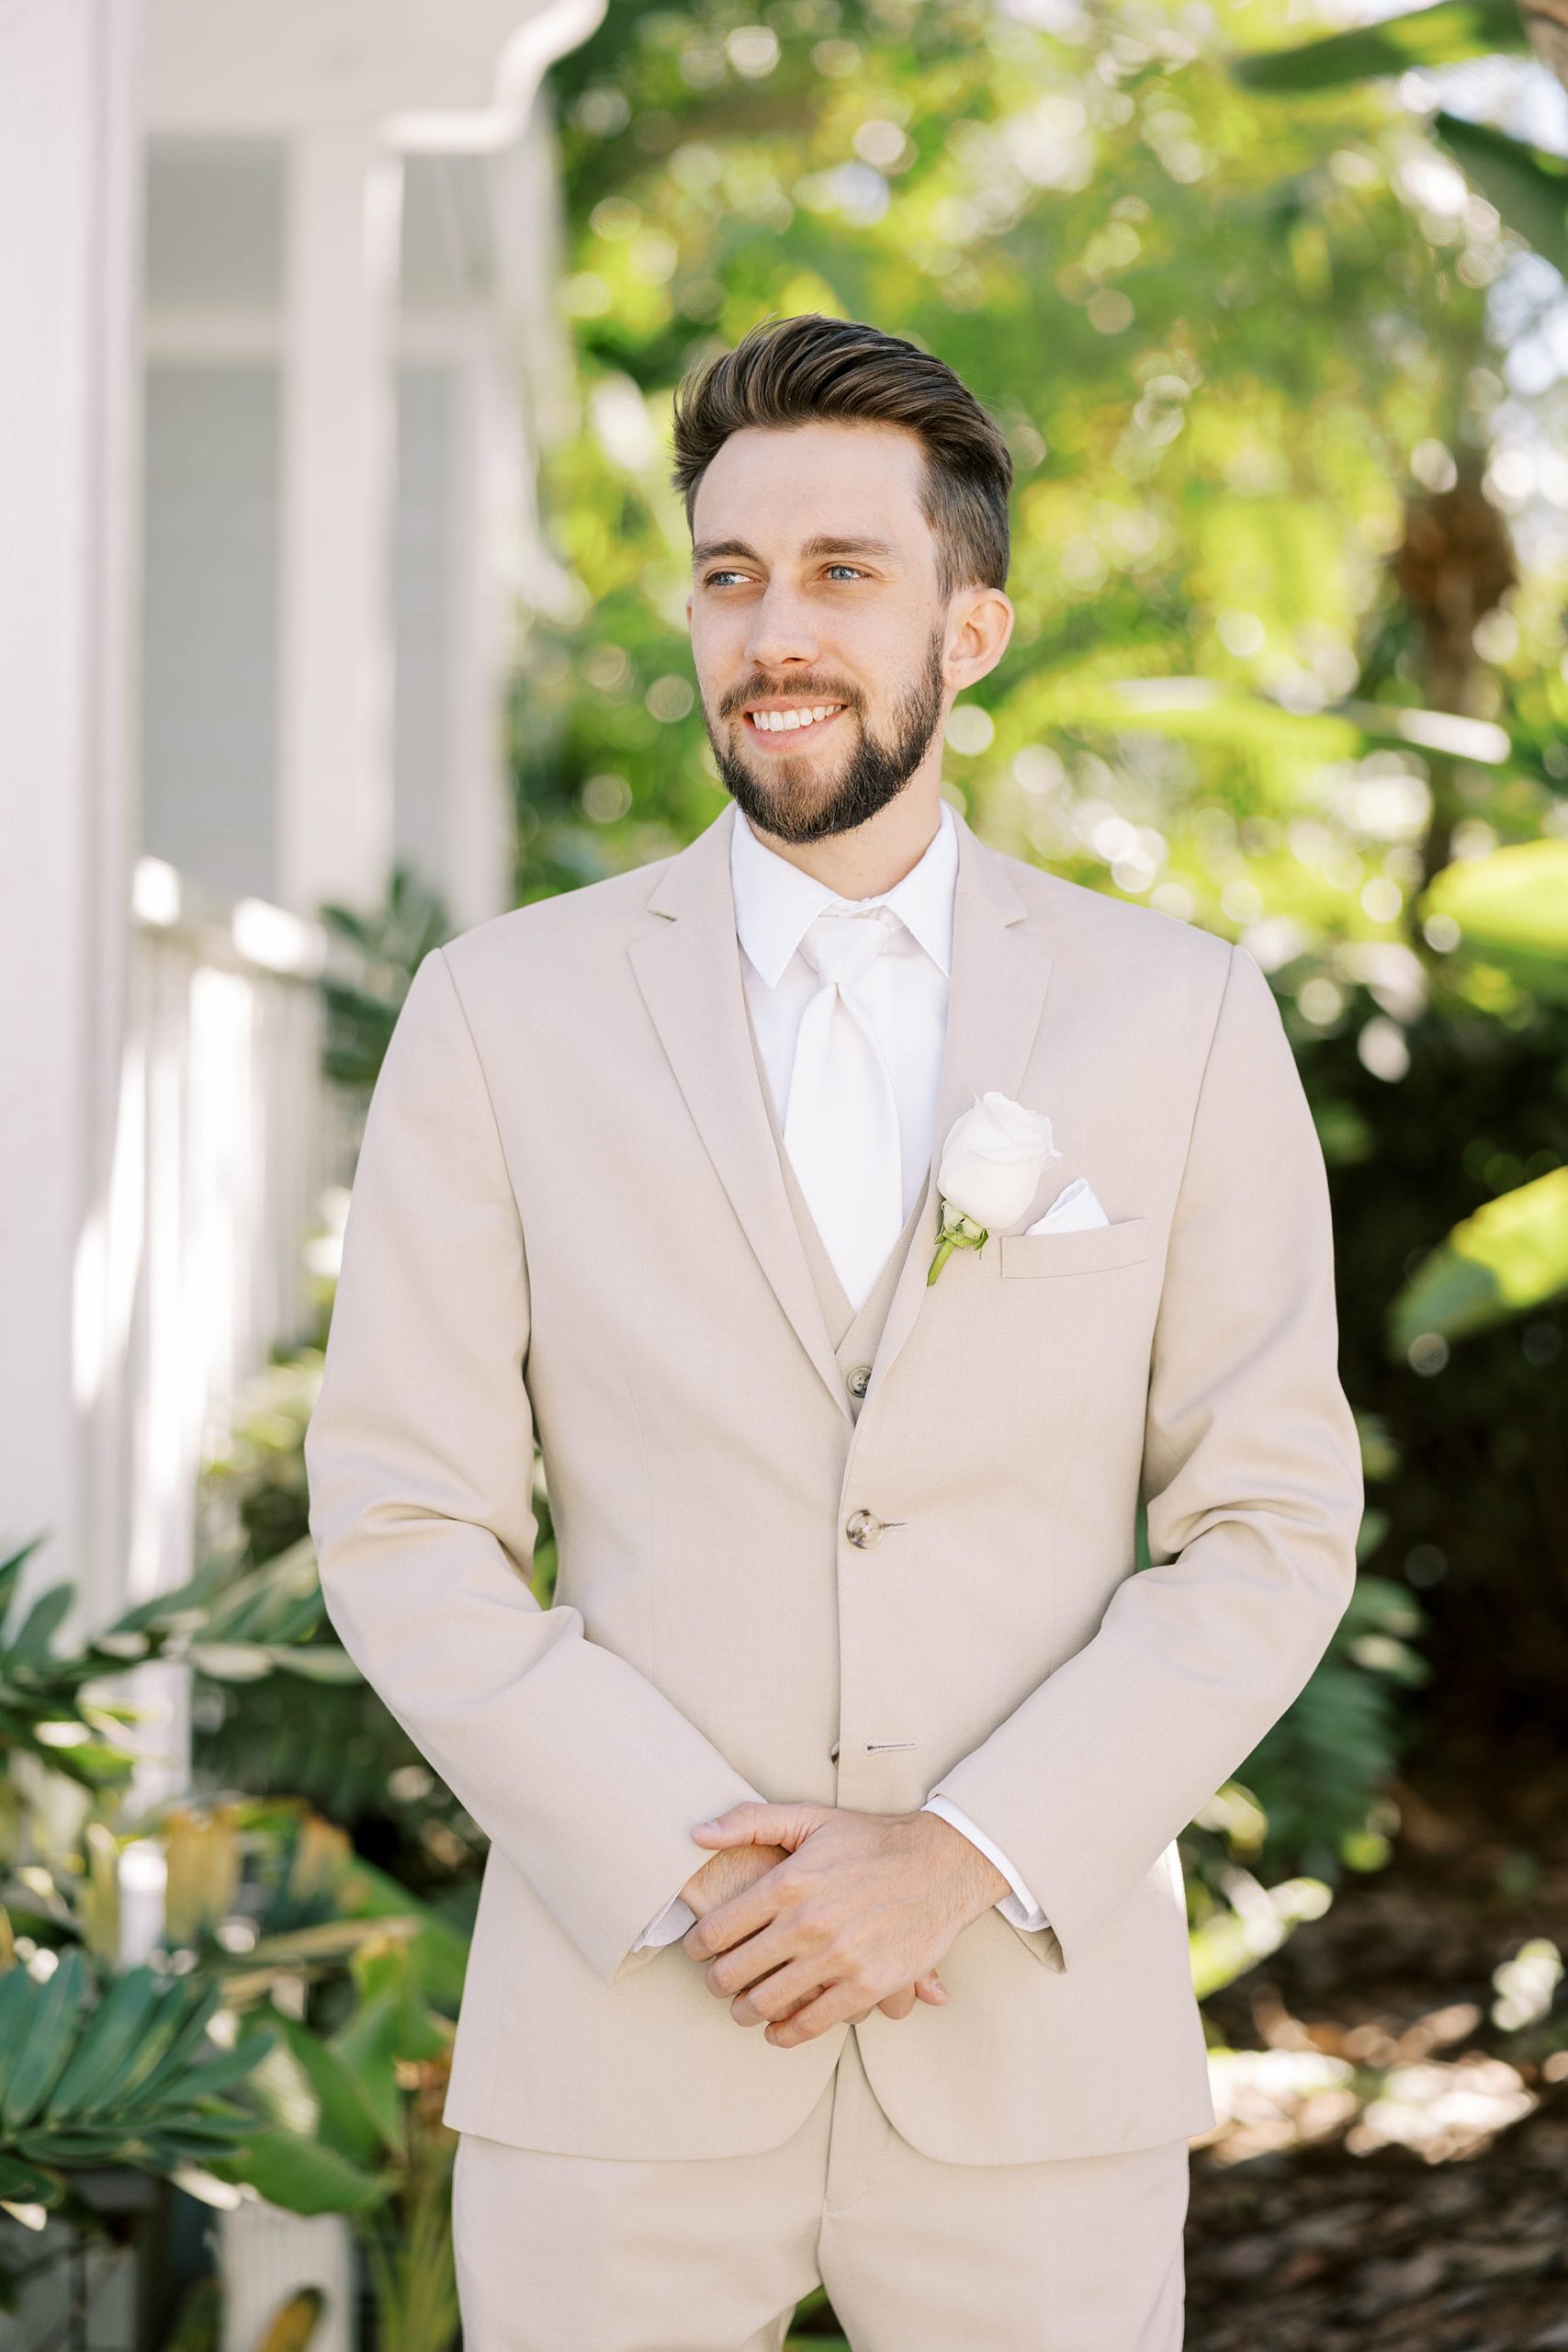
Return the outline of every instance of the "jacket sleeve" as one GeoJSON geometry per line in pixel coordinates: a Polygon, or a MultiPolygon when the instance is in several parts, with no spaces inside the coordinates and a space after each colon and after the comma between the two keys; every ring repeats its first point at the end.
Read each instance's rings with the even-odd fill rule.
{"type": "Polygon", "coordinates": [[[321,1389],[305,1439],[310,1521],[327,1612],[350,1657],[476,1822],[520,1871],[597,1975],[611,1984],[652,1956],[632,1952],[641,1928],[711,1852],[690,1840],[692,1826],[760,1793],[633,1665],[590,1638],[575,1606],[540,1607],[528,1584],[538,1525],[533,1507],[534,1422],[525,1380],[531,1301],[523,1229],[486,1082],[446,956],[437,947],[423,958],[394,1030],[367,1113],[349,1209],[321,1389]]]}
{"type": "Polygon", "coordinates": [[[1024,1939],[1048,1966],[1068,1970],[1090,1957],[1096,1933],[1303,1688],[1352,1596],[1362,1490],[1358,1430],[1339,1382],[1330,1209],[1322,1153],[1274,996],[1253,957],[1233,946],[1175,1206],[1151,1359],[1142,1470],[1152,1565],[1119,1583],[1093,1635],[932,1787],[986,1825],[1043,1905],[1055,1939],[1024,1939]]]}

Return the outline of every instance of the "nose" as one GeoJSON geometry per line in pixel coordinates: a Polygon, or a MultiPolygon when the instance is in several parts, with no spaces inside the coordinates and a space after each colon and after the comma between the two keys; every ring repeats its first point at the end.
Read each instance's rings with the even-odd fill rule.
{"type": "Polygon", "coordinates": [[[811,665],[819,659],[819,641],[805,600],[793,593],[786,582],[772,581],[756,606],[746,649],[748,659],[758,670],[777,673],[793,664],[811,665]]]}

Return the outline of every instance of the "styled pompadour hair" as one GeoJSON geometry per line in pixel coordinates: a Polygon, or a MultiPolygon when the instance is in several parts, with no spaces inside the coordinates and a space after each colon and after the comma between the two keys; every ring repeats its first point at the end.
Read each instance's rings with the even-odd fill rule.
{"type": "Polygon", "coordinates": [[[939,589],[943,597],[967,584],[1005,588],[1010,559],[1009,499],[1014,475],[1010,456],[998,426],[950,367],[913,344],[867,324],[810,313],[763,321],[683,380],[674,398],[673,483],[683,495],[690,527],[699,482],[718,449],[732,434],[748,427],[787,428],[818,421],[887,424],[911,430],[923,445],[926,458],[920,505],[936,540],[939,589]]]}

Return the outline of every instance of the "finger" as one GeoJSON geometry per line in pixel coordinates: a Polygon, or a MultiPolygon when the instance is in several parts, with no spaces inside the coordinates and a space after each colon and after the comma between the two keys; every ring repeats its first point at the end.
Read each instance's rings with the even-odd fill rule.
{"type": "Polygon", "coordinates": [[[714,1958],[704,1973],[709,1990],[721,1998],[732,1999],[801,1956],[783,1930],[775,1928],[761,1931],[714,1958]]]}
{"type": "Polygon", "coordinates": [[[876,2006],[892,2018],[900,2019],[907,2017],[915,2006],[916,1995],[913,1987],[906,1987],[897,1993],[885,1997],[876,2006]]]}
{"type": "Polygon", "coordinates": [[[825,1987],[816,1997],[778,2022],[770,2023],[764,2030],[764,2038],[774,2047],[788,2048],[813,2038],[851,2018],[854,1996],[840,1984],[825,1987]]]}
{"type": "MultiPolygon", "coordinates": [[[[794,1956],[736,1996],[729,2007],[737,2023],[749,2027],[761,2023],[775,2025],[812,2004],[827,1988],[821,1963],[794,1956]]],[[[847,2003],[842,2014],[848,2014],[847,2003]]]]}
{"type": "Polygon", "coordinates": [[[808,1804],[769,1804],[747,1801],[715,1818],[696,1825],[690,1833],[694,1841],[715,1848],[729,1845],[777,1843],[792,1851],[827,1815],[829,1809],[808,1804]]]}
{"type": "Polygon", "coordinates": [[[771,1871],[703,1915],[682,1939],[684,1951],[693,1958],[705,1962],[771,1927],[781,1904],[776,1882],[771,1871]]]}

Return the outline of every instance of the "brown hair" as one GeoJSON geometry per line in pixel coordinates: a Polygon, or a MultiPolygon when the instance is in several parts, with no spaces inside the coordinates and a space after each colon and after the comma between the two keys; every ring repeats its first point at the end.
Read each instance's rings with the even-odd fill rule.
{"type": "Polygon", "coordinates": [[[791,428],[816,420],[886,424],[910,429],[923,444],[926,458],[920,508],[936,539],[939,591],[944,597],[963,584],[1005,587],[1010,558],[1009,496],[1014,472],[1000,429],[951,368],[911,343],[866,324],[810,313],[763,321],[684,380],[675,394],[672,480],[683,496],[690,527],[699,481],[721,446],[734,433],[746,427],[791,428]]]}

